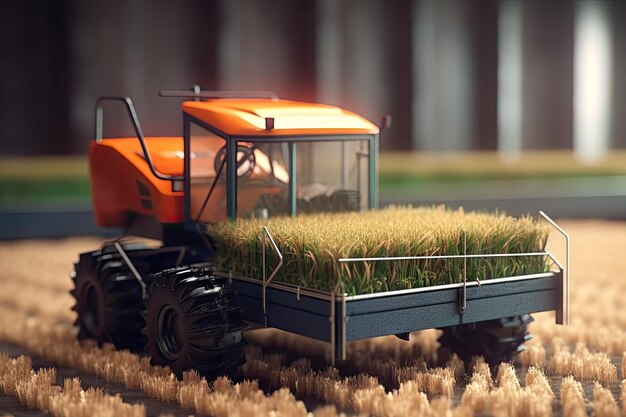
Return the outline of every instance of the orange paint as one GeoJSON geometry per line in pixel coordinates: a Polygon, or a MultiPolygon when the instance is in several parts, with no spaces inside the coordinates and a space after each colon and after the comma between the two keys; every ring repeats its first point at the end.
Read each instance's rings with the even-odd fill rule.
{"type": "MultiPolygon", "coordinates": [[[[97,225],[105,227],[123,227],[127,225],[130,214],[153,215],[162,223],[175,223],[182,222],[184,218],[183,207],[183,192],[172,191],[172,181],[157,179],[152,173],[142,154],[140,143],[136,138],[113,138],[92,142],[89,151],[90,171],[93,205],[97,225]],[[138,181],[147,188],[150,196],[139,196],[138,181]],[[142,200],[150,200],[152,208],[142,206],[142,200]]],[[[168,175],[183,175],[183,159],[176,157],[165,157],[183,151],[183,138],[146,138],[147,147],[158,171],[168,175]]]]}
{"type": "Polygon", "coordinates": [[[378,134],[379,128],[367,120],[356,114],[337,107],[319,104],[297,102],[286,100],[254,99],[216,99],[196,102],[192,101],[182,103],[183,111],[231,136],[265,136],[318,135],[378,134]],[[274,118],[275,129],[270,130],[265,129],[265,118],[274,118]]]}

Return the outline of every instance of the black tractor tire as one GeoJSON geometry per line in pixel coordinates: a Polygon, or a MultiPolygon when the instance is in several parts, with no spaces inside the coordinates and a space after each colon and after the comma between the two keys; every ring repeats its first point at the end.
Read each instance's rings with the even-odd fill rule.
{"type": "Polygon", "coordinates": [[[154,279],[149,288],[149,295],[146,305],[146,326],[145,333],[147,337],[146,351],[150,356],[152,365],[169,366],[174,373],[180,377],[183,371],[193,369],[210,380],[220,375],[233,375],[245,361],[244,349],[248,345],[242,333],[248,327],[241,319],[243,308],[234,304],[235,291],[228,288],[224,279],[212,276],[210,270],[192,267],[184,267],[164,271],[154,275],[154,279]]]}
{"type": "Polygon", "coordinates": [[[487,363],[494,369],[503,362],[511,362],[515,356],[524,350],[524,343],[532,338],[528,330],[528,326],[534,319],[528,314],[523,315],[494,320],[448,327],[443,329],[443,335],[439,338],[440,348],[440,357],[446,357],[456,353],[466,364],[470,363],[473,357],[482,355],[487,363]]]}
{"type": "Polygon", "coordinates": [[[81,255],[79,262],[75,264],[75,272],[72,276],[75,288],[70,291],[76,302],[72,309],[77,312],[77,318],[74,324],[78,326],[78,339],[95,339],[100,346],[105,343],[111,343],[118,349],[127,349],[134,352],[141,352],[145,345],[145,336],[141,333],[145,324],[142,314],[144,307],[141,288],[135,277],[131,273],[118,254],[109,250],[102,249],[91,253],[81,255]]]}

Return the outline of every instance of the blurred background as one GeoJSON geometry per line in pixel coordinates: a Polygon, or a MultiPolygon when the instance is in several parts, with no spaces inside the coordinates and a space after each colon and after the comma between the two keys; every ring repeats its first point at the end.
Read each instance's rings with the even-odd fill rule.
{"type": "MultiPolygon", "coordinates": [[[[146,135],[180,135],[183,127],[179,101],[156,96],[160,89],[187,89],[197,83],[205,89],[270,89],[283,98],[335,104],[352,110],[378,123],[384,115],[392,115],[393,125],[381,134],[380,192],[382,203],[442,203],[474,209],[502,209],[512,214],[543,209],[561,217],[626,218],[626,93],[626,1],[408,0],[319,0],[123,1],[32,0],[0,2],[0,225],[5,237],[14,233],[42,233],[28,214],[45,213],[47,225],[53,214],[72,212],[80,230],[91,233],[87,171],[84,155],[94,132],[94,106],[98,95],[127,95],[133,98],[146,135]]],[[[107,119],[108,134],[131,135],[132,129],[121,112],[107,119]]]]}

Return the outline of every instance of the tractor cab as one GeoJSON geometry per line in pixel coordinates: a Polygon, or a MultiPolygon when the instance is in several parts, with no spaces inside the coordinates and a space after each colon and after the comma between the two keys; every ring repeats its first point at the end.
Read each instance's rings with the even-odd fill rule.
{"type": "Polygon", "coordinates": [[[244,217],[265,217],[304,213],[369,210],[377,206],[377,173],[378,127],[360,116],[334,106],[282,100],[271,93],[249,92],[212,92],[195,90],[161,92],[161,96],[183,98],[183,137],[145,137],[131,99],[126,97],[101,97],[96,108],[96,139],[91,145],[89,154],[94,212],[97,224],[106,227],[122,227],[126,233],[172,241],[166,235],[169,229],[177,244],[183,234],[180,229],[195,231],[197,223],[211,223],[244,217]],[[107,101],[120,101],[125,105],[136,132],[136,137],[118,138],[103,138],[103,104],[107,101]]]}
{"type": "Polygon", "coordinates": [[[317,212],[364,210],[376,207],[376,157],[378,128],[359,116],[336,107],[268,98],[246,99],[219,99],[182,103],[184,115],[184,152],[185,218],[192,222],[212,222],[241,217],[262,217],[317,212]]]}

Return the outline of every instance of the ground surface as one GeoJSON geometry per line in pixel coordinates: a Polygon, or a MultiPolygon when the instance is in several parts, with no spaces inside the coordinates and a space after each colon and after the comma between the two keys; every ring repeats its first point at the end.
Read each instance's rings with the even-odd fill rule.
{"type": "MultiPolygon", "coordinates": [[[[474,371],[458,372],[457,363],[450,363],[447,370],[435,369],[437,331],[419,332],[407,343],[393,337],[349,344],[349,361],[337,370],[325,368],[326,346],[272,331],[250,332],[251,345],[247,365],[235,382],[245,379],[258,380],[237,385],[223,379],[209,386],[192,377],[179,382],[134,356],[74,342],[72,300],[68,293],[72,283],[68,276],[78,252],[98,247],[98,240],[77,238],[53,241],[0,242],[0,351],[12,358],[22,355],[31,357],[34,372],[43,367],[56,367],[56,381],[47,383],[63,386],[65,378],[79,378],[83,391],[92,386],[103,388],[102,396],[121,395],[124,404],[144,404],[145,408],[124,408],[120,415],[257,415],[306,415],[307,410],[319,416],[331,416],[341,412],[350,414],[403,415],[550,415],[619,415],[622,407],[621,383],[623,376],[622,356],[626,349],[626,256],[626,222],[572,221],[561,224],[572,235],[571,323],[568,327],[555,326],[553,313],[538,314],[531,327],[534,337],[526,353],[519,357],[514,368],[503,367],[497,381],[480,380],[480,366],[474,371]],[[576,381],[580,381],[583,392],[576,391],[576,381]]],[[[17,396],[26,404],[37,374],[20,374],[23,381],[6,381],[11,360],[0,356],[0,391],[9,392],[11,382],[17,389],[17,396]]],[[[77,402],[89,408],[99,406],[87,395],[70,396],[68,386],[51,390],[63,407],[54,408],[54,415],[62,415],[77,402]]],[[[12,395],[0,395],[0,415],[43,415],[41,411],[30,410],[12,395]]],[[[565,258],[561,237],[554,235],[548,247],[561,259],[565,258]]],[[[50,402],[40,399],[30,403],[35,408],[51,408],[50,402]]]]}

